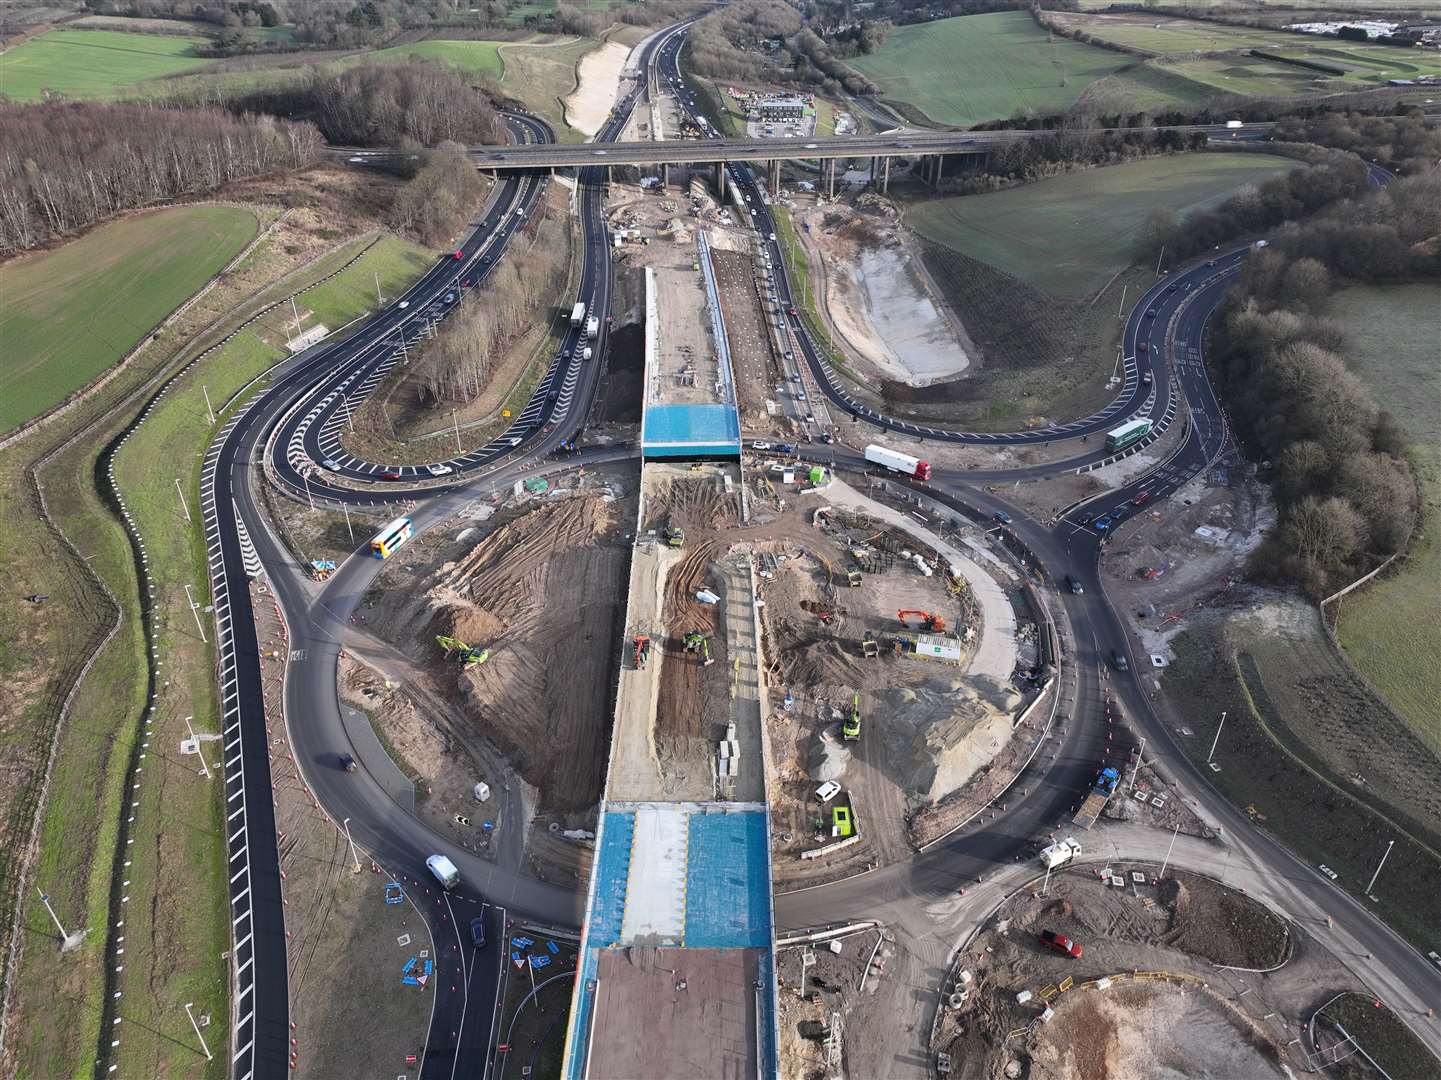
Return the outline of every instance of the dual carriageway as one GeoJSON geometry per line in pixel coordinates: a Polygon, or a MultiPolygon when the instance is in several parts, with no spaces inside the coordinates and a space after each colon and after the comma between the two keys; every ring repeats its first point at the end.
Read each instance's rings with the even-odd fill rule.
{"type": "MultiPolygon", "coordinates": [[[[366,461],[344,451],[338,435],[350,415],[433,321],[480,297],[485,280],[545,194],[549,176],[519,169],[507,173],[484,217],[449,257],[352,335],[283,362],[266,391],[225,425],[207,460],[207,529],[218,601],[225,595],[231,622],[220,678],[236,695],[237,766],[232,770],[250,805],[269,804],[270,789],[256,639],[245,589],[226,589],[258,559],[277,594],[300,662],[292,664],[284,691],[289,738],[310,787],[332,818],[350,818],[356,841],[392,875],[424,882],[426,855],[445,852],[460,868],[464,887],[427,913],[438,950],[437,980],[461,991],[437,996],[422,1076],[488,1076],[500,977],[501,950],[470,952],[461,930],[478,911],[496,941],[506,916],[565,926],[579,923],[584,897],[521,874],[520,829],[509,830],[496,863],[471,856],[403,810],[365,770],[349,776],[333,764],[347,741],[336,695],[337,662],[349,619],[382,565],[365,557],[348,559],[323,587],[306,581],[266,523],[257,487],[270,479],[292,498],[350,505],[408,505],[418,533],[539,466],[583,428],[606,356],[607,323],[602,320],[593,361],[579,360],[578,331],[572,328],[535,394],[506,431],[483,447],[422,466],[366,461]]],[[[1127,486],[1068,509],[1054,525],[1032,522],[984,489],[991,483],[1095,466],[1107,457],[1102,447],[1069,460],[1010,472],[937,472],[923,491],[979,514],[1010,511],[1015,533],[1037,555],[1052,583],[1073,572],[1085,586],[1084,594],[1058,593],[1069,628],[1064,652],[1074,721],[1059,738],[1054,759],[1017,779],[1026,790],[992,826],[956,835],[907,863],[796,896],[777,897],[778,926],[794,927],[888,911],[899,918],[1011,862],[1016,848],[1060,819],[1093,772],[1105,739],[1098,718],[1106,685],[1139,722],[1164,765],[1185,778],[1198,803],[1294,891],[1341,909],[1350,901],[1222,800],[1172,744],[1135,677],[1103,678],[1108,657],[1130,638],[1100,586],[1098,517],[1122,518],[1144,498],[1159,501],[1214,462],[1228,444],[1225,417],[1205,375],[1201,349],[1205,326],[1246,257],[1242,248],[1184,268],[1158,281],[1130,313],[1123,335],[1124,375],[1118,398],[1092,416],[1047,428],[1007,433],[965,432],[921,426],[877,413],[850,395],[798,318],[788,319],[794,370],[820,389],[827,408],[874,429],[958,444],[1007,445],[1096,436],[1133,416],[1147,416],[1160,430],[1185,408],[1185,437],[1163,464],[1127,486]]],[[[576,194],[583,253],[578,297],[596,314],[609,310],[612,285],[604,209],[606,170],[597,151],[613,147],[637,103],[647,98],[652,64],[660,82],[678,88],[683,24],[653,34],[638,50],[640,68],[594,144],[566,151],[579,163],[576,194]]],[[[280,1076],[287,1070],[288,1023],[283,914],[273,880],[249,897],[254,942],[249,989],[237,988],[255,1007],[233,1075],[280,1076]]],[[[1357,906],[1355,932],[1376,956],[1371,982],[1417,1003],[1436,993],[1436,974],[1390,931],[1357,906]]],[[[679,161],[722,160],[775,270],[774,287],[783,310],[795,303],[763,186],[749,166],[678,142],[679,161]]],[[[253,873],[275,873],[273,818],[247,816],[253,873]]],[[[533,118],[511,114],[508,156],[551,145],[551,132],[533,118]]],[[[554,467],[636,459],[638,447],[578,453],[554,467]]],[[[839,445],[812,448],[842,467],[864,468],[859,455],[839,445]]]]}

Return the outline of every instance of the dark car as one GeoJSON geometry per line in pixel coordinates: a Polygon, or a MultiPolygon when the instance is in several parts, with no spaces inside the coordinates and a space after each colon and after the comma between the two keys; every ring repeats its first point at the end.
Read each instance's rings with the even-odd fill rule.
{"type": "Polygon", "coordinates": [[[1145,504],[1150,497],[1150,492],[1146,491],[1141,491],[1132,501],[1132,505],[1139,507],[1145,504]]]}
{"type": "Polygon", "coordinates": [[[472,943],[476,949],[486,948],[487,942],[483,915],[470,919],[469,927],[472,943]]]}
{"type": "Polygon", "coordinates": [[[1149,346],[1147,342],[1142,341],[1137,344],[1138,352],[1145,353],[1149,352],[1149,346]]]}
{"type": "Polygon", "coordinates": [[[353,756],[349,754],[341,754],[339,757],[339,763],[341,767],[345,772],[350,773],[357,771],[357,764],[353,756]]]}
{"type": "Polygon", "coordinates": [[[1176,292],[1178,288],[1178,283],[1173,282],[1167,286],[1166,292],[1176,292]]]}
{"type": "Polygon", "coordinates": [[[1084,590],[1080,581],[1075,576],[1067,574],[1065,580],[1070,592],[1074,594],[1083,594],[1084,590]]]}
{"type": "Polygon", "coordinates": [[[1094,520],[1093,527],[1098,531],[1103,531],[1109,528],[1113,522],[1110,516],[1103,516],[1094,520]]]}
{"type": "Polygon", "coordinates": [[[1064,955],[1077,959],[1081,958],[1083,951],[1082,945],[1066,936],[1050,930],[1044,930],[1039,935],[1039,940],[1042,945],[1064,955]]]}
{"type": "Polygon", "coordinates": [[[1154,318],[1156,314],[1156,309],[1152,308],[1146,310],[1144,314],[1144,318],[1154,318]]]}
{"type": "Polygon", "coordinates": [[[996,511],[993,516],[994,521],[1002,525],[1007,525],[1011,523],[1011,517],[1006,513],[1002,511],[996,511]]]}
{"type": "Polygon", "coordinates": [[[1129,672],[1129,664],[1125,655],[1118,650],[1113,650],[1111,659],[1113,665],[1118,672],[1129,672]]]}
{"type": "Polygon", "coordinates": [[[1085,512],[1079,519],[1080,524],[1084,525],[1090,523],[1094,518],[1094,514],[1091,512],[1085,512]]]}

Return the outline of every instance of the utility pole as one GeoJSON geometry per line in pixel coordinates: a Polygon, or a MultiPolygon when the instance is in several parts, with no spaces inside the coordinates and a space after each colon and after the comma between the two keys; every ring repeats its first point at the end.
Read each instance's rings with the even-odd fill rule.
{"type": "Polygon", "coordinates": [[[1163,878],[1169,862],[1179,830],[1179,823],[1174,829],[1172,838],[1158,878],[1163,878]]]}
{"type": "Polygon", "coordinates": [[[308,471],[302,471],[301,474],[307,497],[310,509],[314,510],[315,506],[311,492],[308,483],[308,471]]]}
{"type": "Polygon", "coordinates": [[[342,399],[345,411],[347,426],[352,436],[354,433],[351,408],[350,408],[347,394],[343,394],[342,399]]]}
{"type": "Polygon", "coordinates": [[[1212,763],[1212,760],[1227,714],[1224,710],[1221,714],[1217,732],[1211,748],[1206,762],[1209,767],[1212,763]]]}
{"type": "Polygon", "coordinates": [[[457,454],[463,453],[458,428],[458,423],[456,415],[456,410],[452,409],[452,416],[453,426],[456,442],[457,454]]]}
{"type": "Polygon", "coordinates": [[[67,952],[78,946],[83,938],[86,931],[82,930],[71,933],[67,932],[52,907],[48,895],[37,886],[37,891],[44,906],[61,934],[62,940],[61,952],[67,952]]]}
{"type": "Polygon", "coordinates": [[[1120,302],[1118,309],[1118,320],[1124,321],[1124,308],[1125,298],[1128,287],[1128,283],[1123,284],[1123,289],[1120,302]]]}
{"type": "Polygon", "coordinates": [[[361,872],[361,866],[357,850],[354,844],[349,828],[349,816],[343,822],[347,840],[351,850],[353,861],[352,871],[357,874],[361,872]]]}
{"type": "Polygon", "coordinates": [[[184,1007],[200,1042],[201,1046],[209,1061],[213,1061],[213,1055],[209,1050],[201,1033],[199,1025],[196,1021],[192,1011],[193,1003],[186,1003],[184,1007]]]}
{"type": "Polygon", "coordinates": [[[348,504],[342,501],[341,504],[351,544],[355,542],[352,528],[348,513],[348,504]]]}
{"type": "Polygon", "coordinates": [[[175,484],[177,491],[187,522],[194,523],[190,513],[178,478],[175,478],[175,484]]]}
{"type": "Polygon", "coordinates": [[[298,308],[295,301],[295,297],[292,295],[291,300],[292,309],[296,327],[296,335],[300,335],[301,325],[300,318],[298,312],[298,308]]]}
{"type": "Polygon", "coordinates": [[[1158,259],[1156,271],[1156,276],[1159,276],[1161,271],[1161,264],[1164,254],[1164,245],[1161,245],[1160,252],[1158,255],[1158,259]]]}
{"type": "Polygon", "coordinates": [[[203,772],[207,779],[212,779],[212,777],[203,753],[203,748],[195,733],[191,724],[191,715],[184,718],[192,741],[196,747],[197,753],[200,758],[203,772]]]}
{"type": "Polygon", "coordinates": [[[1145,747],[1146,737],[1142,737],[1139,751],[1138,751],[1136,764],[1129,787],[1134,790],[1145,747]]]}
{"type": "Polygon", "coordinates": [[[199,618],[198,613],[198,604],[194,601],[190,591],[192,587],[189,583],[183,585],[192,614],[195,620],[203,642],[208,644],[208,639],[205,633],[202,622],[199,618]]]}
{"type": "Polygon", "coordinates": [[[1379,863],[1365,891],[1368,896],[1370,895],[1381,870],[1390,853],[1394,844],[1394,840],[1388,842],[1388,846],[1379,863]]]}
{"type": "Polygon", "coordinates": [[[203,385],[202,390],[205,398],[208,420],[211,425],[215,425],[216,419],[208,394],[208,387],[203,385]]]}
{"type": "Polygon", "coordinates": [[[384,302],[383,297],[378,279],[378,270],[373,271],[374,275],[378,306],[383,306],[384,302]]]}

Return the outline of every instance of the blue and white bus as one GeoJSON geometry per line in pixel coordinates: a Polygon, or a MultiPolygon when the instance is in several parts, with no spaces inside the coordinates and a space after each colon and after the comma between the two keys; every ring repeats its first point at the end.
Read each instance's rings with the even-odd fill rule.
{"type": "Polygon", "coordinates": [[[410,539],[413,531],[411,518],[402,516],[386,524],[371,541],[371,551],[373,556],[380,559],[388,558],[399,547],[410,539]]]}

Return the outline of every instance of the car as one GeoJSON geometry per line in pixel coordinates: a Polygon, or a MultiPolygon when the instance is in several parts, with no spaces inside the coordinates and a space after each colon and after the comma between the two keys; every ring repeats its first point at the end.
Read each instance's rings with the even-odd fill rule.
{"type": "Polygon", "coordinates": [[[341,465],[334,459],[327,458],[322,462],[324,468],[335,471],[339,471],[341,469],[341,465]]]}
{"type": "Polygon", "coordinates": [[[773,242],[777,240],[776,234],[772,231],[769,235],[769,240],[773,242]]]}
{"type": "Polygon", "coordinates": [[[403,477],[398,470],[391,469],[389,470],[384,470],[379,474],[381,479],[388,480],[399,480],[403,477]]]}
{"type": "Polygon", "coordinates": [[[1156,314],[1156,309],[1150,308],[1145,311],[1144,316],[1146,318],[1154,318],[1156,314]]]}
{"type": "Polygon", "coordinates": [[[1125,655],[1118,650],[1113,650],[1111,656],[1111,661],[1116,671],[1124,673],[1129,671],[1129,663],[1125,655]]]}
{"type": "Polygon", "coordinates": [[[1139,492],[1136,497],[1132,499],[1132,505],[1139,507],[1145,504],[1150,497],[1150,492],[1142,490],[1144,491],[1139,492]]]}
{"type": "MultiPolygon", "coordinates": [[[[789,377],[792,382],[800,383],[802,379],[801,375],[797,373],[792,373],[789,377]]],[[[787,359],[792,359],[792,355],[789,351],[784,354],[787,359]]]]}
{"type": "Polygon", "coordinates": [[[1209,267],[1215,267],[1217,264],[1216,260],[1212,259],[1207,261],[1206,266],[1209,267]]]}
{"type": "Polygon", "coordinates": [[[1043,930],[1039,935],[1039,940],[1042,945],[1052,950],[1075,959],[1081,958],[1083,954],[1083,949],[1082,945],[1066,936],[1050,930],[1043,930]]]}
{"type": "Polygon", "coordinates": [[[993,520],[999,524],[1004,525],[1009,525],[1012,520],[1010,516],[1003,511],[996,511],[993,515],[993,520]]]}
{"type": "Polygon", "coordinates": [[[1177,283],[1173,282],[1167,286],[1166,292],[1170,293],[1177,291],[1178,287],[1179,287],[1177,283]]]}
{"type": "Polygon", "coordinates": [[[398,307],[403,310],[410,306],[409,301],[403,300],[399,302],[398,307]]]}
{"type": "Polygon", "coordinates": [[[769,441],[752,441],[749,447],[753,450],[762,451],[771,449],[772,445],[769,441]]]}
{"type": "Polygon", "coordinates": [[[807,398],[805,392],[801,389],[794,390],[794,398],[798,401],[806,402],[807,398]]]}
{"type": "Polygon", "coordinates": [[[592,152],[596,156],[605,156],[607,153],[607,151],[603,149],[599,149],[592,152]]]}
{"type": "Polygon", "coordinates": [[[1141,382],[1145,385],[1150,385],[1153,381],[1153,376],[1151,371],[1147,371],[1142,374],[1141,382]]]}
{"type": "Polygon", "coordinates": [[[546,397],[546,401],[550,403],[555,403],[559,397],[559,390],[551,390],[546,397]]]}
{"type": "Polygon", "coordinates": [[[809,143],[804,146],[805,149],[813,150],[818,148],[817,144],[813,143],[809,143]]]}
{"type": "Polygon", "coordinates": [[[816,423],[813,413],[808,411],[805,415],[804,420],[808,423],[816,423]]]}
{"type": "Polygon", "coordinates": [[[431,464],[426,467],[429,474],[433,476],[442,476],[451,474],[453,471],[452,467],[444,464],[431,464]]]}
{"type": "Polygon", "coordinates": [[[838,782],[831,780],[824,783],[817,788],[815,792],[815,796],[817,800],[823,803],[829,802],[833,798],[841,791],[841,786],[838,782]]]}
{"type": "Polygon", "coordinates": [[[482,949],[486,947],[487,941],[484,920],[483,916],[476,916],[470,920],[469,927],[473,948],[482,949]]]}
{"type": "Polygon", "coordinates": [[[1110,516],[1103,516],[1094,520],[1093,527],[1098,531],[1105,531],[1111,526],[1112,520],[1110,516]]]}
{"type": "Polygon", "coordinates": [[[1071,593],[1079,595],[1085,593],[1082,584],[1075,576],[1068,574],[1065,579],[1068,588],[1071,593]]]}
{"type": "Polygon", "coordinates": [[[356,772],[358,767],[356,761],[353,756],[347,753],[343,753],[339,755],[339,763],[344,772],[351,773],[356,772]]]}
{"type": "Polygon", "coordinates": [[[797,309],[793,305],[788,307],[788,314],[792,317],[797,317],[797,309]]]}
{"type": "Polygon", "coordinates": [[[454,303],[456,296],[455,291],[445,293],[443,300],[444,304],[450,304],[454,303]]]}
{"type": "Polygon", "coordinates": [[[1149,349],[1148,343],[1144,341],[1138,343],[1137,348],[1140,353],[1148,353],[1149,349]]]}
{"type": "Polygon", "coordinates": [[[1078,519],[1081,525],[1089,524],[1093,520],[1095,515],[1091,512],[1087,512],[1078,519]]]}
{"type": "Polygon", "coordinates": [[[464,257],[463,251],[460,249],[456,249],[453,253],[452,258],[456,261],[461,261],[464,257]]]}

